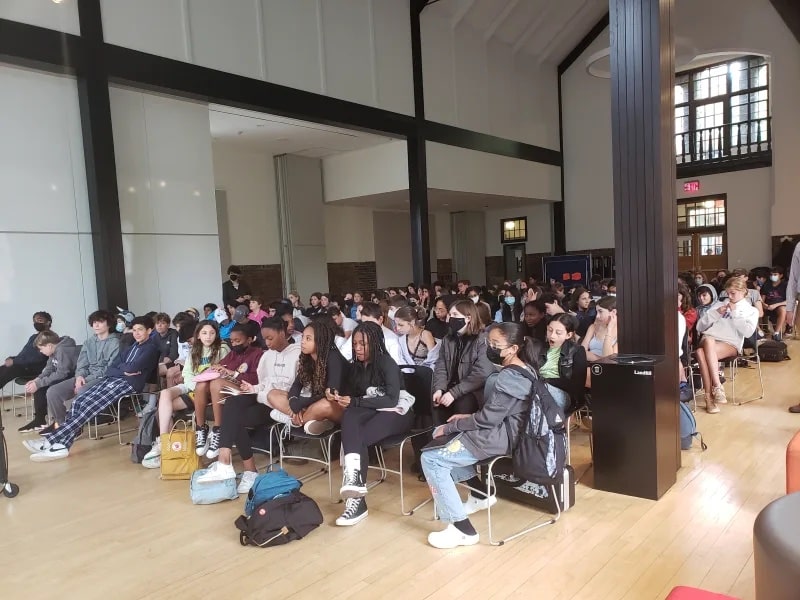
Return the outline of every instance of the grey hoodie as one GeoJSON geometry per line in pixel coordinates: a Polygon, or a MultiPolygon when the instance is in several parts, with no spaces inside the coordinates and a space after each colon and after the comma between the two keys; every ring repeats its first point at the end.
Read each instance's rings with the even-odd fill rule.
{"type": "Polygon", "coordinates": [[[119,338],[116,334],[111,334],[104,340],[99,340],[96,335],[89,337],[82,347],[75,372],[75,376],[81,376],[89,383],[105,377],[107,368],[119,353],[119,338]]]}
{"type": "Polygon", "coordinates": [[[479,460],[510,453],[509,438],[504,422],[506,418],[510,420],[512,435],[518,436],[525,415],[529,407],[528,399],[531,389],[531,382],[522,374],[512,369],[503,368],[497,376],[494,390],[489,390],[480,409],[470,416],[453,421],[444,426],[445,435],[459,431],[464,432],[461,441],[473,456],[479,460]]]}
{"type": "Polygon", "coordinates": [[[75,371],[78,354],[78,349],[76,345],[75,340],[68,336],[63,336],[56,346],[53,355],[50,356],[44,368],[41,373],[35,380],[37,387],[42,388],[61,382],[72,377],[75,371]]]}
{"type": "Polygon", "coordinates": [[[709,284],[702,284],[695,290],[695,297],[697,297],[701,290],[707,290],[711,295],[712,300],[706,307],[698,303],[696,310],[699,320],[718,299],[718,295],[716,290],[713,285],[709,284]]]}

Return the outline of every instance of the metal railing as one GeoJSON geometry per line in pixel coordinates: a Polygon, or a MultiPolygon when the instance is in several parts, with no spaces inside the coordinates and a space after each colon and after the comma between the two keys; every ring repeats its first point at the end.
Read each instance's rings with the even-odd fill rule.
{"type": "Polygon", "coordinates": [[[719,126],[675,134],[676,164],[681,165],[702,163],[735,161],[769,153],[771,149],[771,118],[763,118],[737,123],[726,124],[719,126]]]}

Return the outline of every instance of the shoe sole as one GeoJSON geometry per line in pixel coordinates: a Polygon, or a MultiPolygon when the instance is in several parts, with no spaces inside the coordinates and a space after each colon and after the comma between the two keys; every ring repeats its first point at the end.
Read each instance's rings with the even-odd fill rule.
{"type": "Polygon", "coordinates": [[[357,498],[363,497],[367,495],[368,491],[366,486],[359,487],[357,486],[343,486],[340,490],[340,496],[342,499],[357,498]]]}
{"type": "Polygon", "coordinates": [[[461,543],[458,543],[454,545],[438,545],[433,543],[429,536],[428,543],[433,547],[439,549],[453,549],[464,546],[471,546],[475,545],[479,543],[479,536],[475,535],[473,539],[468,539],[461,543]]]}
{"type": "Polygon", "coordinates": [[[215,450],[217,451],[211,450],[209,449],[205,454],[206,458],[211,459],[211,460],[216,459],[219,455],[219,449],[215,450]]]}
{"type": "Polygon", "coordinates": [[[161,465],[161,463],[160,462],[156,464],[150,461],[142,461],[141,465],[145,468],[150,469],[159,469],[161,465]]]}
{"type": "Polygon", "coordinates": [[[27,440],[22,442],[23,446],[32,454],[36,454],[45,450],[42,448],[34,448],[33,445],[33,441],[29,440],[27,440]]]}
{"type": "Polygon", "coordinates": [[[31,461],[36,462],[49,462],[58,460],[63,459],[68,457],[68,453],[63,453],[49,452],[47,453],[38,453],[30,455],[31,461]]]}
{"type": "Polygon", "coordinates": [[[359,523],[365,519],[369,515],[368,510],[362,514],[357,517],[345,521],[341,519],[341,517],[337,519],[335,523],[337,526],[344,527],[353,526],[359,523]]]}
{"type": "Polygon", "coordinates": [[[196,449],[196,454],[200,457],[201,457],[207,453],[209,446],[207,442],[204,446],[197,448],[196,449]]]}
{"type": "Polygon", "coordinates": [[[315,422],[306,424],[304,428],[305,433],[309,435],[320,436],[332,430],[336,426],[332,423],[327,421],[315,421],[315,422]]]}

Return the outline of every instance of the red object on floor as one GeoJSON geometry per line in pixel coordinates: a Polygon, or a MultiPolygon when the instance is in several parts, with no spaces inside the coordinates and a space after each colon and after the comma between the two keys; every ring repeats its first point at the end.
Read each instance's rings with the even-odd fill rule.
{"type": "Polygon", "coordinates": [[[678,586],[672,590],[665,600],[738,600],[735,598],[727,595],[719,594],[695,588],[683,586],[678,586]]]}
{"type": "Polygon", "coordinates": [[[797,432],[788,444],[786,452],[786,491],[787,495],[796,492],[800,491],[800,432],[797,432]]]}

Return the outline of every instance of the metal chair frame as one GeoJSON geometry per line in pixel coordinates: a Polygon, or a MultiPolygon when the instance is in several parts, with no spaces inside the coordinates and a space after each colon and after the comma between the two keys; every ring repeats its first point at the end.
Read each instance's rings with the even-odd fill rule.
{"type": "Polygon", "coordinates": [[[319,469],[298,478],[301,481],[306,482],[327,474],[329,489],[329,496],[332,502],[339,502],[333,497],[332,474],[332,463],[331,459],[333,439],[340,435],[341,431],[338,426],[329,432],[320,436],[309,435],[301,428],[293,428],[286,424],[278,424],[280,433],[278,437],[280,448],[279,466],[283,468],[284,459],[294,459],[305,460],[322,465],[319,469]],[[322,454],[322,458],[286,454],[284,443],[292,437],[299,439],[306,439],[319,441],[322,454]]]}

